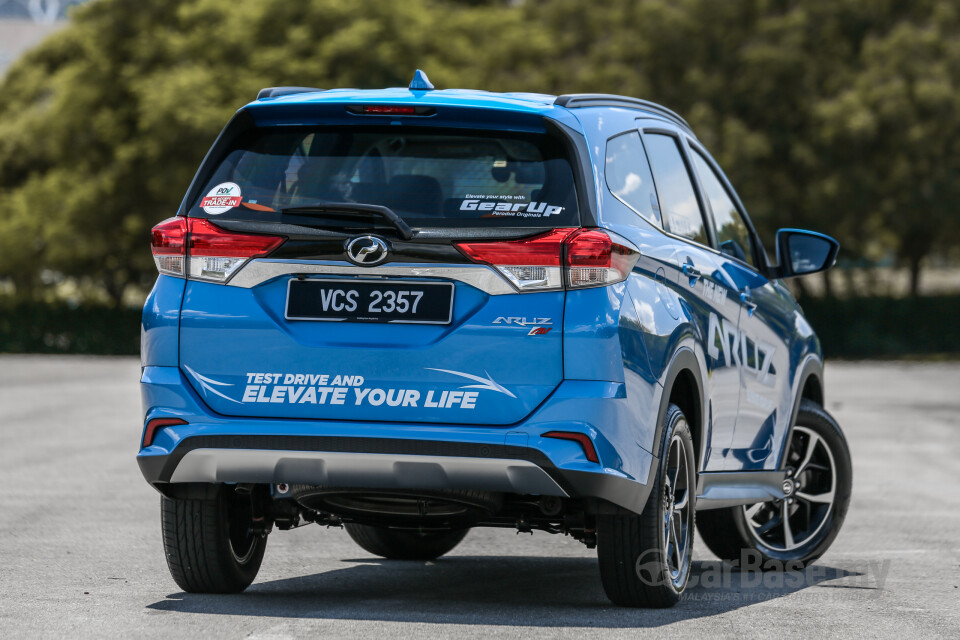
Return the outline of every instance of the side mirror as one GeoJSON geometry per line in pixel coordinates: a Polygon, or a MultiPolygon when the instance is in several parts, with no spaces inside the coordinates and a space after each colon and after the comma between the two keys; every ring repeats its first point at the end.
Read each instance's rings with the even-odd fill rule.
{"type": "Polygon", "coordinates": [[[834,239],[826,235],[804,230],[792,229],[782,229],[777,232],[776,238],[778,267],[776,276],[783,278],[805,275],[826,270],[834,266],[839,249],[839,243],[834,239]]]}

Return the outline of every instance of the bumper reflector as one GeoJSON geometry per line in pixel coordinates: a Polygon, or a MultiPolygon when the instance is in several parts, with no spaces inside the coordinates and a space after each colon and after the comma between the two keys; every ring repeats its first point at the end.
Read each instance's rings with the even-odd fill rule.
{"type": "Polygon", "coordinates": [[[542,437],[574,441],[580,444],[588,461],[595,463],[599,463],[599,459],[593,443],[589,437],[583,433],[573,432],[552,431],[542,434],[542,437]]]}
{"type": "Polygon", "coordinates": [[[154,418],[148,422],[145,429],[141,449],[151,445],[157,432],[161,429],[169,426],[182,425],[188,424],[187,421],[177,418],[154,418]]]}

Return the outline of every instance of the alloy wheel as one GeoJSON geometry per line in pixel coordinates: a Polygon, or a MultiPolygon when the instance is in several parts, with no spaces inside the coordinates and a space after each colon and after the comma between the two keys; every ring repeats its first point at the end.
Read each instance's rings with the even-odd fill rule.
{"type": "Polygon", "coordinates": [[[826,441],[812,430],[801,426],[795,426],[792,433],[791,443],[787,458],[786,476],[783,483],[784,498],[743,507],[749,533],[758,544],[772,551],[788,552],[804,546],[819,533],[828,520],[834,505],[837,485],[836,468],[833,455],[826,441]]]}
{"type": "Polygon", "coordinates": [[[676,588],[681,588],[685,583],[690,568],[693,506],[689,495],[692,488],[689,483],[689,462],[686,448],[680,436],[675,434],[670,441],[667,458],[667,467],[662,500],[664,554],[671,580],[676,588]]]}

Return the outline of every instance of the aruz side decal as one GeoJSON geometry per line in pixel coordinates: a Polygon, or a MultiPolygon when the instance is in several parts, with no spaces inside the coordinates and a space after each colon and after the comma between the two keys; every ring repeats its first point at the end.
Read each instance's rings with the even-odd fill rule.
{"type": "Polygon", "coordinates": [[[726,324],[712,311],[709,316],[707,336],[707,345],[708,355],[717,362],[723,361],[726,366],[734,366],[748,370],[755,374],[760,382],[768,386],[772,386],[775,373],[771,368],[776,347],[753,337],[726,324]]]}

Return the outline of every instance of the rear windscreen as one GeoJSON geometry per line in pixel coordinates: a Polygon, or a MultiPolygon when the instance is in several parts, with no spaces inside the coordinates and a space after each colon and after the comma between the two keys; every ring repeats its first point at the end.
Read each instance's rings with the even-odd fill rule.
{"type": "Polygon", "coordinates": [[[394,127],[275,127],[255,129],[239,138],[201,190],[190,210],[190,216],[291,222],[284,210],[308,208],[326,203],[358,203],[388,207],[412,227],[483,227],[490,226],[555,227],[579,225],[579,213],[571,165],[560,141],[543,134],[402,127],[394,127]]]}

